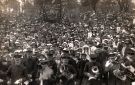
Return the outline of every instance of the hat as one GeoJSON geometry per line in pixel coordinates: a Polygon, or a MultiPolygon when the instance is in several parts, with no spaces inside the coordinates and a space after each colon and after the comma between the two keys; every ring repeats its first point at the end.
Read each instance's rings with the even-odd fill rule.
{"type": "Polygon", "coordinates": [[[41,60],[40,63],[42,65],[44,65],[48,63],[48,60],[41,60]]]}
{"type": "Polygon", "coordinates": [[[81,56],[88,56],[84,53],[82,53],[81,56]]]}
{"type": "Polygon", "coordinates": [[[26,52],[31,53],[32,51],[32,49],[31,48],[27,48],[26,52]]]}
{"type": "Polygon", "coordinates": [[[103,46],[104,50],[108,50],[108,46],[104,46],[104,48],[103,46]]]}
{"type": "Polygon", "coordinates": [[[52,46],[52,44],[50,43],[48,44],[46,45],[48,46],[52,46]]]}
{"type": "Polygon", "coordinates": [[[48,57],[49,56],[52,56],[54,53],[53,49],[52,51],[47,52],[48,57]]]}
{"type": "Polygon", "coordinates": [[[61,59],[68,59],[70,58],[66,56],[62,56],[64,57],[61,57],[61,59]]]}
{"type": "Polygon", "coordinates": [[[52,52],[56,51],[55,50],[55,49],[51,47],[50,50],[52,52]]]}
{"type": "Polygon", "coordinates": [[[19,55],[14,55],[14,58],[21,58],[23,56],[21,55],[17,54],[19,55]]]}
{"type": "Polygon", "coordinates": [[[82,52],[82,50],[83,49],[79,48],[75,50],[78,52],[82,52]]]}
{"type": "Polygon", "coordinates": [[[96,59],[97,57],[97,55],[95,54],[91,54],[90,58],[92,59],[96,59]]]}
{"type": "Polygon", "coordinates": [[[90,59],[92,60],[96,60],[97,59],[97,55],[95,54],[91,54],[90,59]]]}
{"type": "Polygon", "coordinates": [[[89,48],[89,46],[88,45],[84,45],[83,48],[89,48]]]}
{"type": "Polygon", "coordinates": [[[14,53],[21,53],[23,51],[21,50],[15,50],[14,53]]]}
{"type": "Polygon", "coordinates": [[[48,56],[52,56],[54,54],[50,53],[47,53],[48,56]]]}
{"type": "Polygon", "coordinates": [[[100,48],[102,48],[103,45],[101,44],[99,44],[95,47],[100,48]]]}
{"type": "Polygon", "coordinates": [[[135,52],[131,51],[127,52],[128,55],[135,55],[135,52]]]}
{"type": "Polygon", "coordinates": [[[111,52],[110,51],[109,56],[115,56],[115,53],[111,52]]]}
{"type": "Polygon", "coordinates": [[[63,51],[69,51],[69,49],[68,48],[64,48],[63,51]]]}
{"type": "Polygon", "coordinates": [[[69,49],[68,48],[64,48],[63,51],[65,53],[69,53],[69,49]]]}
{"type": "Polygon", "coordinates": [[[130,39],[126,39],[125,42],[125,44],[132,44],[131,40],[130,39]]]}

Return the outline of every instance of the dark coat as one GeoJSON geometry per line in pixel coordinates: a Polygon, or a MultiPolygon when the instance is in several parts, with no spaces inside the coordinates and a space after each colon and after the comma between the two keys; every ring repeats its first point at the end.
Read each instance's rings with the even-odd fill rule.
{"type": "Polygon", "coordinates": [[[6,79],[6,73],[8,69],[9,65],[7,64],[8,65],[3,65],[1,61],[0,66],[0,79],[6,79]]]}
{"type": "Polygon", "coordinates": [[[28,77],[27,76],[26,68],[22,65],[12,65],[8,68],[7,75],[11,80],[12,85],[16,80],[17,80],[21,78],[23,78],[23,80],[27,80],[28,77]]]}
{"type": "Polygon", "coordinates": [[[131,81],[128,79],[124,81],[121,80],[115,76],[114,75],[112,72],[109,72],[108,83],[108,85],[131,85],[131,81]]]}
{"type": "Polygon", "coordinates": [[[47,64],[53,71],[53,74],[52,74],[50,79],[44,80],[43,81],[43,85],[56,85],[57,79],[56,80],[57,76],[56,78],[57,74],[57,66],[56,62],[52,59],[48,61],[47,64]]]}
{"type": "Polygon", "coordinates": [[[8,69],[9,65],[7,62],[7,65],[2,65],[4,64],[0,63],[0,79],[4,80],[2,81],[4,82],[0,83],[0,85],[6,85],[7,83],[7,74],[6,73],[8,69]]]}
{"type": "Polygon", "coordinates": [[[82,78],[84,75],[83,76],[84,68],[86,63],[90,61],[86,60],[79,60],[79,62],[77,64],[78,76],[78,78],[82,78]]]}
{"type": "MultiPolygon", "coordinates": [[[[101,67],[100,63],[93,61],[95,62],[87,62],[84,69],[84,74],[87,73],[93,74],[92,70],[93,66],[97,66],[99,70],[99,73],[101,73],[101,67]]],[[[81,85],[101,85],[102,84],[100,80],[100,74],[97,78],[97,79],[88,80],[88,77],[86,76],[84,77],[81,85]]]]}
{"type": "Polygon", "coordinates": [[[90,61],[86,60],[79,60],[77,64],[77,76],[78,84],[81,85],[84,75],[84,68],[86,63],[90,61]]]}
{"type": "Polygon", "coordinates": [[[36,72],[38,69],[38,59],[36,58],[24,58],[21,63],[22,63],[23,66],[26,67],[27,72],[28,74],[32,74],[36,72]]]}
{"type": "MultiPolygon", "coordinates": [[[[60,79],[62,80],[62,85],[74,85],[74,78],[72,79],[68,79],[67,77],[63,76],[62,75],[60,79]]],[[[71,65],[69,65],[69,64],[65,66],[65,71],[69,73],[68,77],[71,73],[72,74],[76,75],[77,73],[76,69],[71,65]]]]}

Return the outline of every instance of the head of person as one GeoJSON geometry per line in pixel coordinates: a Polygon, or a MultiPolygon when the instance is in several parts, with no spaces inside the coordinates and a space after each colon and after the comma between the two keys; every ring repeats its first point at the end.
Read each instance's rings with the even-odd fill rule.
{"type": "Polygon", "coordinates": [[[84,53],[81,54],[81,59],[84,60],[85,60],[87,55],[84,53]]]}
{"type": "Polygon", "coordinates": [[[2,62],[2,65],[7,65],[9,63],[5,60],[0,61],[2,62]]]}
{"type": "Polygon", "coordinates": [[[68,57],[62,57],[61,62],[63,65],[67,65],[69,61],[68,57]]]}
{"type": "Polygon", "coordinates": [[[14,55],[14,61],[15,65],[20,65],[21,63],[21,59],[22,55],[14,55]]]}
{"type": "Polygon", "coordinates": [[[50,50],[47,54],[47,57],[50,59],[54,57],[54,52],[55,54],[54,50],[50,50]]]}
{"type": "Polygon", "coordinates": [[[132,47],[132,43],[131,40],[127,39],[125,41],[125,46],[130,47],[128,48],[132,47]]]}
{"type": "Polygon", "coordinates": [[[79,49],[78,47],[77,52],[82,53],[82,49],[80,47],[79,49]]]}
{"type": "Polygon", "coordinates": [[[92,54],[90,57],[91,62],[92,61],[96,61],[97,59],[97,55],[96,54],[92,54]]]}
{"type": "Polygon", "coordinates": [[[47,65],[47,60],[42,60],[41,62],[40,60],[41,69],[45,69],[47,65]]]}
{"type": "Polygon", "coordinates": [[[38,56],[38,54],[34,54],[33,53],[32,58],[37,58],[38,56]]]}
{"type": "Polygon", "coordinates": [[[69,50],[66,48],[64,48],[62,54],[63,52],[63,56],[69,56],[69,50]]]}
{"type": "Polygon", "coordinates": [[[75,57],[75,51],[74,50],[70,50],[70,53],[72,57],[75,57]]]}
{"type": "Polygon", "coordinates": [[[103,45],[101,43],[96,46],[96,47],[102,49],[103,45]]]}
{"type": "Polygon", "coordinates": [[[31,49],[29,48],[28,50],[27,48],[26,55],[27,58],[31,57],[33,53],[31,49]]]}
{"type": "Polygon", "coordinates": [[[135,61],[134,55],[135,57],[135,52],[131,51],[127,53],[126,58],[131,62],[135,61]]]}
{"type": "Polygon", "coordinates": [[[81,57],[81,53],[80,52],[76,52],[75,55],[76,58],[80,59],[81,57]]]}
{"type": "Polygon", "coordinates": [[[85,52],[88,52],[89,50],[89,46],[88,45],[84,45],[83,48],[85,52]]]}

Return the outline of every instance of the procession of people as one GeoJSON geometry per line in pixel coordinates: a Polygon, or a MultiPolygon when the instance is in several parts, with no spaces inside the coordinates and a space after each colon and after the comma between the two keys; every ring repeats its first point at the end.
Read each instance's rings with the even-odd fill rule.
{"type": "MultiPolygon", "coordinates": [[[[26,33],[25,37],[16,32],[16,34],[11,32],[10,35],[8,34],[3,45],[0,47],[2,48],[0,66],[0,85],[132,85],[135,79],[135,52],[135,40],[134,42],[135,37],[134,30],[130,31],[125,31],[127,30],[122,31],[114,30],[112,28],[113,33],[111,34],[105,33],[105,29],[102,29],[100,33],[98,30],[91,30],[87,31],[87,34],[82,33],[82,34],[78,31],[80,36],[75,35],[75,31],[71,32],[71,35],[69,32],[77,28],[77,24],[71,24],[74,29],[70,28],[62,35],[55,39],[57,37],[52,34],[49,39],[49,32],[45,39],[40,36],[36,31],[33,36],[26,33]]],[[[61,31],[62,29],[66,30],[64,26],[61,26],[61,31]]],[[[50,25],[55,28],[55,24],[50,25]]],[[[119,28],[121,27],[116,27],[119,28]]]]}

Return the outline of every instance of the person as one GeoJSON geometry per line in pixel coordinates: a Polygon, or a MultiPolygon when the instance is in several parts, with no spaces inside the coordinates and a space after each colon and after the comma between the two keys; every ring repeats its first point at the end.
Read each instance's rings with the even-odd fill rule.
{"type": "Polygon", "coordinates": [[[21,63],[21,59],[22,55],[14,55],[14,64],[10,65],[7,71],[8,82],[7,83],[11,85],[13,85],[24,82],[25,80],[25,84],[27,82],[28,84],[28,78],[26,69],[21,63]],[[16,82],[19,80],[20,80],[20,82],[16,82]]]}
{"type": "Polygon", "coordinates": [[[131,84],[131,82],[134,82],[135,80],[135,75],[134,77],[135,71],[135,67],[134,58],[135,52],[133,51],[131,51],[127,53],[125,61],[124,61],[126,69],[125,72],[127,74],[130,72],[132,75],[129,76],[128,74],[127,82],[131,84]]]}
{"type": "Polygon", "coordinates": [[[54,55],[54,50],[52,50],[47,53],[48,59],[46,60],[47,61],[41,64],[42,68],[42,71],[40,77],[39,76],[40,81],[43,80],[43,85],[56,85],[56,81],[57,75],[56,77],[57,71],[57,65],[53,56],[54,56],[53,53],[54,55]],[[41,76],[44,75],[46,76],[41,76]]]}
{"type": "Polygon", "coordinates": [[[22,59],[21,64],[25,67],[26,67],[26,70],[27,70],[27,74],[29,78],[32,78],[34,81],[38,67],[37,66],[38,66],[38,59],[36,57],[38,57],[35,55],[33,56],[32,50],[29,48],[27,50],[25,55],[24,58],[22,59]],[[35,56],[35,57],[34,57],[35,56]]]}
{"type": "Polygon", "coordinates": [[[76,76],[76,71],[74,67],[67,62],[69,62],[69,58],[67,57],[62,57],[61,60],[61,64],[59,70],[60,74],[59,75],[60,84],[65,85],[75,85],[75,83],[74,79],[76,76]]]}
{"type": "Polygon", "coordinates": [[[49,66],[48,65],[48,60],[43,60],[45,61],[40,61],[41,66],[39,78],[39,84],[42,85],[55,85],[54,80],[53,81],[52,77],[54,73],[54,70],[49,66]]]}
{"type": "Polygon", "coordinates": [[[91,56],[90,59],[91,57],[91,61],[86,63],[86,64],[84,68],[84,77],[81,85],[101,85],[102,84],[101,81],[101,74],[100,76],[101,72],[101,66],[99,62],[97,62],[97,60],[96,56],[91,56]]]}
{"type": "MultiPolygon", "coordinates": [[[[117,64],[116,65],[114,64],[114,61],[115,61],[115,56],[117,55],[113,53],[109,53],[108,57],[109,56],[108,61],[107,60],[105,65],[105,70],[108,75],[108,77],[107,77],[107,82],[104,82],[105,80],[103,81],[106,85],[115,85],[116,82],[117,81],[117,84],[119,81],[118,81],[118,78],[116,78],[116,76],[113,74],[113,70],[116,69],[116,66],[118,66],[117,64]],[[111,63],[108,66],[107,63],[108,61],[111,63]],[[114,65],[115,65],[115,66],[114,65]],[[115,67],[115,68],[114,68],[115,67]]],[[[103,79],[105,79],[104,77],[103,79]]]]}
{"type": "Polygon", "coordinates": [[[77,79],[79,79],[79,84],[77,85],[81,85],[84,75],[83,73],[84,69],[86,63],[90,61],[87,59],[86,58],[87,55],[84,53],[81,54],[81,59],[78,61],[77,66],[78,74],[77,79]]]}
{"type": "Polygon", "coordinates": [[[106,72],[105,71],[104,66],[105,68],[104,64],[106,61],[109,55],[107,51],[108,50],[105,50],[102,44],[99,44],[97,47],[96,51],[95,49],[95,54],[97,58],[97,62],[99,62],[101,67],[102,73],[101,71],[102,75],[101,73],[102,77],[102,79],[105,84],[107,85],[108,81],[107,82],[108,77],[108,73],[106,72]]]}
{"type": "Polygon", "coordinates": [[[131,51],[132,44],[130,40],[128,39],[126,39],[123,47],[121,51],[122,56],[125,57],[129,51],[131,51]]]}
{"type": "Polygon", "coordinates": [[[2,59],[1,58],[0,65],[0,84],[5,85],[7,84],[7,77],[6,73],[8,69],[9,65],[7,61],[2,59]]]}
{"type": "Polygon", "coordinates": [[[89,58],[90,52],[90,48],[87,44],[83,46],[82,49],[82,53],[84,53],[88,56],[85,57],[90,61],[90,56],[89,58]]]}
{"type": "Polygon", "coordinates": [[[28,84],[31,85],[37,85],[37,81],[36,80],[38,77],[39,64],[39,61],[37,57],[39,56],[35,53],[32,57],[31,59],[32,59],[34,67],[33,65],[33,72],[31,73],[31,77],[32,81],[28,84]]]}
{"type": "Polygon", "coordinates": [[[68,64],[72,65],[76,70],[77,68],[76,59],[75,61],[72,57],[76,57],[74,56],[71,57],[71,55],[72,54],[68,52],[70,51],[66,48],[63,49],[63,55],[62,53],[61,57],[67,57],[68,59],[68,64]]]}

